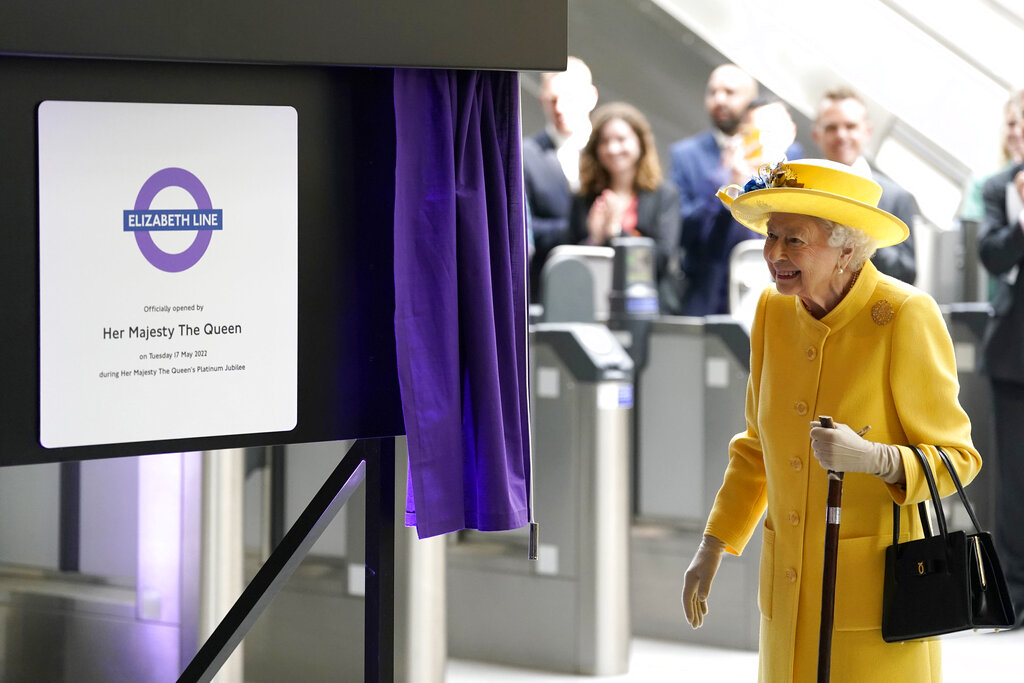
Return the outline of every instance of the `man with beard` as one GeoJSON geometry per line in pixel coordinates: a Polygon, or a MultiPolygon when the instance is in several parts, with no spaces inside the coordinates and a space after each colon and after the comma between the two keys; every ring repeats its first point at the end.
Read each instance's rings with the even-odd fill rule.
{"type": "MultiPolygon", "coordinates": [[[[671,177],[679,189],[681,206],[682,270],[686,277],[680,297],[682,305],[678,313],[697,316],[729,313],[727,291],[729,247],[734,243],[733,234],[748,238],[750,232],[734,220],[715,195],[719,188],[735,182],[738,176],[748,177],[749,168],[736,168],[737,149],[746,155],[749,143],[743,139],[741,125],[758,95],[758,83],[735,64],[724,64],[713,70],[707,83],[704,100],[705,108],[711,120],[712,128],[674,143],[670,149],[671,177]]],[[[801,158],[802,150],[794,142],[785,153],[789,159],[801,158]]],[[[778,105],[766,111],[772,113],[781,110],[792,125],[783,105],[772,98],[765,98],[764,104],[772,101],[778,105]]],[[[770,159],[774,163],[781,159],[770,159]]]]}
{"type": "MultiPolygon", "coordinates": [[[[705,204],[683,220],[681,243],[683,256],[682,270],[686,278],[686,287],[681,313],[693,316],[728,314],[740,317],[740,311],[731,310],[729,297],[730,279],[730,258],[733,250],[740,242],[758,238],[735,220],[724,205],[717,207],[705,204]]],[[[800,147],[795,143],[796,127],[785,104],[769,94],[756,97],[748,106],[734,135],[720,152],[718,173],[714,179],[725,179],[718,185],[741,184],[758,174],[758,169],[765,165],[774,166],[789,155],[799,153],[800,147]]]]}
{"type": "Polygon", "coordinates": [[[716,189],[731,182],[731,174],[722,159],[723,150],[729,149],[748,106],[758,94],[758,83],[734,64],[724,64],[714,69],[709,78],[705,92],[704,103],[713,127],[698,134],[673,143],[670,149],[671,177],[680,190],[682,219],[685,221],[696,212],[714,205],[716,189]]]}

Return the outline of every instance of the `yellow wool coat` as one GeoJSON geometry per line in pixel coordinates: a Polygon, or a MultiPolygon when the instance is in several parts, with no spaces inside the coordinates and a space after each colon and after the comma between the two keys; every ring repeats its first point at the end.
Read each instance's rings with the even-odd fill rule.
{"type": "Polygon", "coordinates": [[[772,287],[762,294],[751,333],[751,369],[746,398],[746,429],[731,440],[728,466],[705,530],[725,542],[730,553],[740,554],[765,511],[758,597],[760,612],[760,680],[769,683],[816,680],[827,494],[827,474],[814,457],[809,438],[810,421],[825,414],[857,431],[870,424],[866,439],[900,446],[907,487],[889,486],[872,474],[848,473],[844,480],[832,648],[831,680],[867,683],[871,681],[930,682],[941,681],[941,655],[938,639],[890,644],[883,642],[880,631],[885,548],[892,542],[892,502],[902,505],[901,532],[903,539],[923,536],[915,504],[930,497],[920,464],[906,444],[919,445],[930,459],[943,496],[955,491],[934,446],[943,446],[965,484],[975,477],[982,462],[972,443],[969,419],[957,401],[959,389],[952,343],[935,301],[922,291],[883,275],[868,261],[848,295],[820,321],[810,315],[797,297],[781,295],[772,287]]]}

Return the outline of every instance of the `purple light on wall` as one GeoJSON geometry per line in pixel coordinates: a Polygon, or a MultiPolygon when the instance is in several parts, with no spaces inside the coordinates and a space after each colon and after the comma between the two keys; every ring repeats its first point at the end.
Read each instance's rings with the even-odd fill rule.
{"type": "Polygon", "coordinates": [[[138,532],[138,562],[136,615],[139,619],[165,622],[178,625],[181,618],[181,588],[183,460],[186,454],[170,453],[139,457],[138,532]]]}

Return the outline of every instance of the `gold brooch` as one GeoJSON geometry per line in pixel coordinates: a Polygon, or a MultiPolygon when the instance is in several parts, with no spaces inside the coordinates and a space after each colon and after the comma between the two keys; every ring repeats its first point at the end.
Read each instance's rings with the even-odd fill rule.
{"type": "Polygon", "coordinates": [[[771,168],[768,164],[762,165],[759,171],[762,177],[767,176],[766,185],[771,188],[787,187],[800,188],[804,187],[803,183],[798,182],[794,171],[784,162],[780,162],[771,168]]]}
{"type": "Polygon", "coordinates": [[[871,313],[872,318],[875,323],[880,326],[884,326],[890,322],[894,315],[894,310],[891,304],[887,300],[883,299],[878,301],[872,306],[871,313]]]}

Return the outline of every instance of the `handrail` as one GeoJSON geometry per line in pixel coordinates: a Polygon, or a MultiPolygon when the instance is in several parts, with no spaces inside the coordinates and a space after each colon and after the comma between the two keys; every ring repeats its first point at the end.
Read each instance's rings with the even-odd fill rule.
{"type": "Polygon", "coordinates": [[[326,528],[365,478],[368,486],[366,501],[366,583],[364,629],[364,680],[368,683],[394,683],[394,563],[395,483],[394,438],[357,440],[325,482],[222,620],[178,678],[179,683],[206,682],[211,680],[304,558],[326,528]]]}

